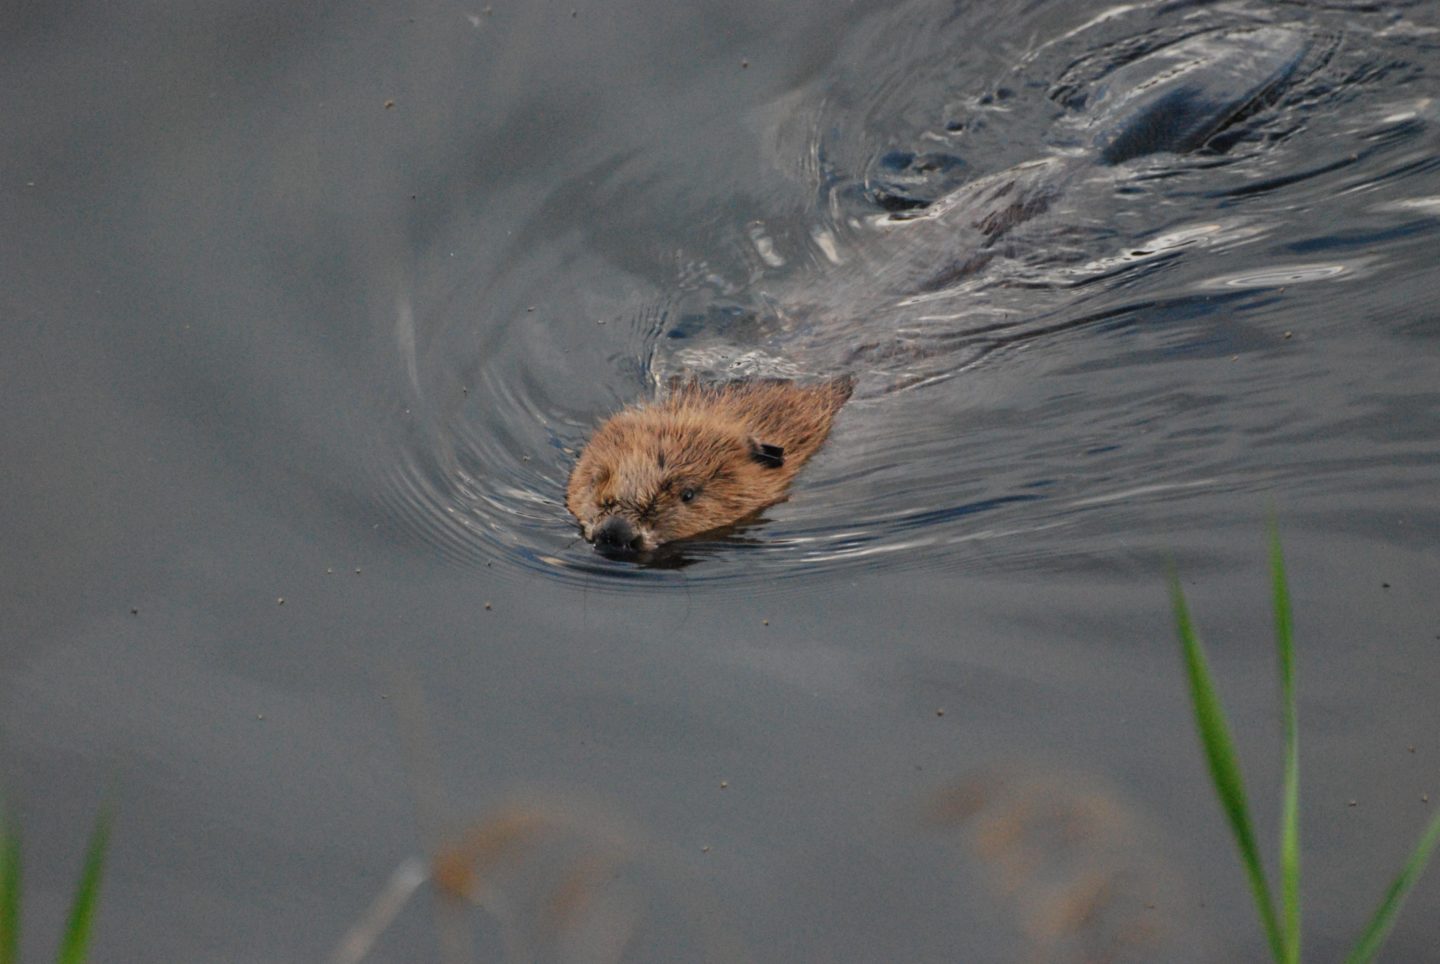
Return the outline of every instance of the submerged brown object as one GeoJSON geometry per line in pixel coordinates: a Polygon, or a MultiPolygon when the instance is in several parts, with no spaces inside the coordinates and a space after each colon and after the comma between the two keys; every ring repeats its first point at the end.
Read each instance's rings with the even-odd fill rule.
{"type": "Polygon", "coordinates": [[[791,480],[826,439],[835,415],[851,395],[853,381],[843,378],[808,386],[786,381],[736,382],[714,387],[692,382],[679,386],[664,400],[623,409],[602,424],[585,447],[568,481],[566,507],[580,522],[585,538],[603,549],[621,553],[651,550],[662,544],[727,526],[785,498],[791,480]]]}

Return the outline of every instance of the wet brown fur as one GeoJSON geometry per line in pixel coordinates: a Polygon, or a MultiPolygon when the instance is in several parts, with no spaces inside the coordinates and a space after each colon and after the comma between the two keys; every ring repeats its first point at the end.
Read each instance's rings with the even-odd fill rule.
{"type": "Polygon", "coordinates": [[[628,407],[602,423],[585,447],[568,481],[566,507],[580,522],[585,538],[593,539],[596,528],[612,515],[622,515],[636,529],[642,550],[730,525],[785,498],[790,482],[826,439],[835,416],[852,392],[850,378],[812,385],[777,380],[729,383],[714,388],[693,382],[678,386],[665,400],[628,407]],[[778,466],[773,447],[784,449],[778,466]]]}

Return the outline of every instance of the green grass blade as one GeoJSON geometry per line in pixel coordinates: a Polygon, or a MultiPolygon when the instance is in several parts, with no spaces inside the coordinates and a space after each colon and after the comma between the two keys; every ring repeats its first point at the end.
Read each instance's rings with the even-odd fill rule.
{"type": "Polygon", "coordinates": [[[1286,961],[1286,944],[1278,923],[1248,810],[1238,759],[1220,701],[1215,691],[1202,648],[1192,624],[1178,578],[1171,574],[1171,591],[1177,630],[1183,649],[1192,706],[1213,785],[1235,838],[1273,958],[1277,961],[1286,961]]]}
{"type": "Polygon", "coordinates": [[[1278,530],[1271,525],[1270,553],[1276,645],[1281,687],[1284,757],[1280,850],[1281,900],[1287,960],[1291,964],[1299,964],[1301,941],[1299,816],[1299,769],[1292,612],[1278,530]]]}
{"type": "Polygon", "coordinates": [[[18,950],[21,879],[21,856],[18,830],[13,829],[4,805],[0,803],[0,964],[18,964],[18,950]]]}
{"type": "Polygon", "coordinates": [[[1401,907],[1410,890],[1420,877],[1440,837],[1440,813],[1432,820],[1406,864],[1389,889],[1355,948],[1347,958],[1347,964],[1361,964],[1374,958],[1390,931],[1401,907]]]}
{"type": "Polygon", "coordinates": [[[104,867],[112,816],[110,804],[107,800],[101,807],[88,846],[81,877],[75,895],[57,959],[60,964],[79,964],[87,959],[91,927],[96,911],[97,899],[104,867]]]}

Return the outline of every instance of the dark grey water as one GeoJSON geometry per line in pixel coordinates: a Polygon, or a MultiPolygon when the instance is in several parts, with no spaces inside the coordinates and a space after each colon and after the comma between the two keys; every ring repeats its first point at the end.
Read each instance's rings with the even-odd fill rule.
{"type": "MultiPolygon", "coordinates": [[[[521,808],[527,843],[468,922],[477,955],[596,960],[654,960],[1257,959],[1264,945],[1193,738],[1163,585],[1169,559],[1182,573],[1236,727],[1268,847],[1279,776],[1263,529],[1276,516],[1290,557],[1299,641],[1307,950],[1339,957],[1440,799],[1440,494],[1440,270],[1440,19],[1428,4],[785,4],[522,5],[13,5],[3,17],[0,260],[4,617],[0,649],[0,787],[25,830],[27,958],[51,953],[95,808],[112,783],[119,808],[96,943],[99,960],[309,961],[330,953],[399,864],[457,830],[521,808]],[[650,389],[693,348],[789,350],[805,370],[852,369],[868,381],[789,500],[736,538],[688,547],[664,569],[603,560],[579,539],[560,502],[571,457],[597,419],[650,389]],[[919,297],[866,300],[914,265],[878,203],[905,193],[935,198],[973,179],[1064,152],[1077,97],[1127,57],[1195,31],[1272,22],[1311,36],[1315,53],[1285,92],[1201,153],[1149,157],[1075,178],[1047,216],[1019,227],[981,271],[919,297]],[[779,311],[810,320],[778,348],[751,322],[779,311]]],[[[1418,888],[1390,944],[1391,960],[1423,960],[1440,940],[1439,872],[1418,888]]],[[[433,959],[442,945],[424,899],[405,908],[374,950],[376,960],[433,959]]]]}

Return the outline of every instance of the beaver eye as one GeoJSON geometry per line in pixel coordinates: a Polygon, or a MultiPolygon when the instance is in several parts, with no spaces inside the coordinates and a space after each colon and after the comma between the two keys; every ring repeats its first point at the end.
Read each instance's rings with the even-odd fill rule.
{"type": "Polygon", "coordinates": [[[686,488],[681,493],[680,498],[683,503],[689,503],[693,501],[697,494],[697,490],[693,488],[686,488]]]}

